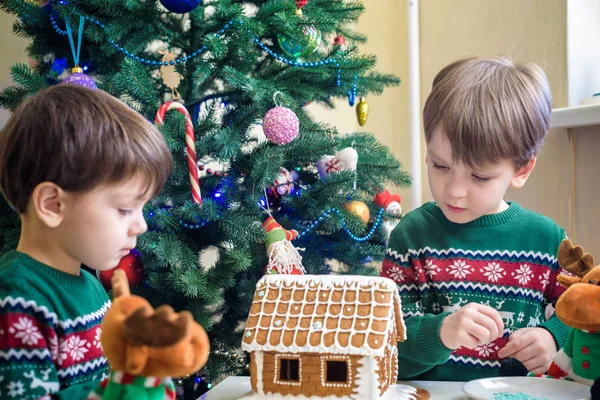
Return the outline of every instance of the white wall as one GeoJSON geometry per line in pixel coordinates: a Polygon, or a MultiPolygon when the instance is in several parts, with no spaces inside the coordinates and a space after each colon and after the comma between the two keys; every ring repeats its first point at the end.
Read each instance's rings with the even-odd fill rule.
{"type": "Polygon", "coordinates": [[[597,48],[600,41],[600,0],[567,0],[567,44],[568,92],[568,106],[580,105],[582,99],[588,98],[600,92],[600,53],[597,48]]]}
{"type": "MultiPolygon", "coordinates": [[[[10,73],[10,66],[17,62],[27,62],[27,57],[25,51],[28,41],[13,34],[12,28],[14,17],[4,12],[0,12],[0,53],[3,57],[0,57],[0,90],[12,84],[10,73]]],[[[0,109],[0,127],[1,129],[9,118],[10,113],[4,109],[0,109]]]]}
{"type": "MultiPolygon", "coordinates": [[[[349,107],[347,99],[336,100],[336,110],[326,110],[319,106],[309,106],[310,114],[318,120],[335,125],[340,133],[346,133],[358,131],[373,133],[381,143],[389,147],[391,151],[401,162],[405,171],[411,174],[410,155],[408,92],[408,41],[407,0],[375,0],[364,2],[365,11],[356,24],[356,30],[366,35],[368,41],[360,46],[361,52],[375,55],[377,59],[376,71],[397,75],[402,81],[399,87],[388,88],[379,96],[369,95],[366,100],[370,107],[369,116],[365,127],[360,127],[357,121],[355,107],[349,107]]],[[[411,202],[411,188],[393,188],[389,191],[402,195],[402,208],[407,211],[411,202]]]]}

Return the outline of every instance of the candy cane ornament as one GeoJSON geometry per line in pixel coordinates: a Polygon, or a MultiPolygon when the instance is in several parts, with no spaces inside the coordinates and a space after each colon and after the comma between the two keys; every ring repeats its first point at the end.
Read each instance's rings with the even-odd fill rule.
{"type": "Polygon", "coordinates": [[[202,204],[202,200],[200,190],[196,158],[195,141],[194,129],[190,115],[186,108],[181,104],[177,102],[167,102],[160,107],[156,115],[155,121],[159,126],[163,125],[165,116],[168,111],[177,110],[185,116],[186,124],[186,134],[185,132],[187,158],[192,196],[194,202],[198,204],[202,204]]]}

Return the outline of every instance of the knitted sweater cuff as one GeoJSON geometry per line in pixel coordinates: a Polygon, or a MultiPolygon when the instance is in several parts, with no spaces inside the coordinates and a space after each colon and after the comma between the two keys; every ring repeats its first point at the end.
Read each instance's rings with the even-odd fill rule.
{"type": "Polygon", "coordinates": [[[422,361],[427,363],[436,365],[445,363],[448,359],[453,350],[447,348],[442,342],[440,336],[440,329],[443,321],[450,313],[448,312],[444,312],[439,314],[426,314],[422,319],[417,340],[418,342],[418,347],[422,353],[422,361]]]}
{"type": "Polygon", "coordinates": [[[545,329],[549,331],[553,336],[555,340],[557,345],[557,349],[563,348],[566,341],[569,333],[570,328],[560,321],[556,315],[553,315],[551,318],[541,324],[540,327],[545,329]]]}

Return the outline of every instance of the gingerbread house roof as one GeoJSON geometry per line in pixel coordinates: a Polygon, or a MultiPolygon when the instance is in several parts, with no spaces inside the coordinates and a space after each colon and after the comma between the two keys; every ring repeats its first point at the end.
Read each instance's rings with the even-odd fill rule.
{"type": "Polygon", "coordinates": [[[242,340],[242,348],[247,351],[268,351],[302,353],[322,353],[383,356],[391,333],[396,329],[398,340],[406,340],[405,327],[402,316],[400,300],[396,284],[388,278],[376,277],[332,275],[266,275],[258,282],[242,340]]]}

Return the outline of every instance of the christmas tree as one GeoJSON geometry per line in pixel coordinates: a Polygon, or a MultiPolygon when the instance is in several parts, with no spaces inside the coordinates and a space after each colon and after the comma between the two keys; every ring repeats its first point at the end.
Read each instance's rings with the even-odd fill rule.
{"type": "MultiPolygon", "coordinates": [[[[284,242],[297,253],[287,273],[331,274],[331,260],[342,266],[337,273],[376,275],[375,265],[383,259],[386,240],[385,221],[396,221],[400,215],[387,206],[391,197],[380,194],[388,184],[406,186],[410,181],[397,159],[368,132],[339,134],[335,127],[314,121],[304,108],[310,102],[333,108],[333,98],[346,98],[356,109],[361,126],[369,114],[365,96],[380,93],[386,87],[400,84],[399,78],[374,71],[375,57],[361,54],[356,46],[367,39],[351,27],[365,9],[362,2],[346,0],[209,0],[160,0],[4,0],[1,9],[18,16],[13,32],[30,40],[31,65],[16,64],[11,68],[15,85],[0,92],[0,105],[12,110],[26,97],[45,87],[65,81],[107,91],[159,125],[174,155],[174,170],[162,192],[144,209],[150,230],[139,238],[136,256],[129,258],[130,273],[143,277],[133,291],[148,298],[155,306],[167,303],[177,310],[188,309],[209,333],[212,348],[208,366],[185,382],[186,388],[217,381],[228,375],[243,374],[246,362],[239,350],[243,323],[247,317],[256,281],[266,272],[280,272],[281,262],[265,247],[284,242]]],[[[19,234],[19,218],[2,198],[0,202],[0,254],[16,247],[19,234]]]]}

